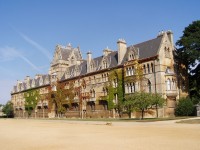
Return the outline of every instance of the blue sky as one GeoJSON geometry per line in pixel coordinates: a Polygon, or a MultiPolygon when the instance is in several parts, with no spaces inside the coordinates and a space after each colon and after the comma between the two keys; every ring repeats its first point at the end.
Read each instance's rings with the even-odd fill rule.
{"type": "Polygon", "coordinates": [[[192,21],[200,19],[200,0],[170,0],[166,1],[162,0],[142,0],[138,1],[130,0],[60,0],[0,0],[0,103],[5,104],[10,98],[10,93],[17,80],[23,80],[28,75],[32,77],[36,74],[40,73],[44,74],[48,73],[48,71],[55,47],[57,44],[66,45],[70,43],[75,47],[80,46],[84,58],[86,56],[86,52],[90,50],[93,54],[93,57],[102,55],[102,50],[108,46],[115,51],[117,47],[116,43],[119,38],[124,38],[129,46],[130,45],[145,41],[156,37],[159,31],[164,30],[172,30],[174,33],[174,41],[176,41],[182,36],[182,32],[192,21]]]}

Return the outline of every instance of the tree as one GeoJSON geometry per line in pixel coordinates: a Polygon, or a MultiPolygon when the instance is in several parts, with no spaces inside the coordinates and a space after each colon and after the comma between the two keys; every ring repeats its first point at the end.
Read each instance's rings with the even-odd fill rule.
{"type": "Polygon", "coordinates": [[[165,101],[164,97],[163,99],[162,96],[163,95],[156,93],[155,94],[151,94],[151,105],[154,106],[155,106],[156,110],[156,115],[158,119],[158,108],[163,106],[163,105],[165,101]]]}
{"type": "Polygon", "coordinates": [[[194,107],[192,102],[190,98],[181,98],[180,97],[179,102],[175,110],[175,115],[180,116],[188,116],[192,114],[194,107]]]}
{"type": "Polygon", "coordinates": [[[34,89],[33,91],[33,89],[28,91],[24,94],[25,100],[25,109],[28,113],[28,117],[30,116],[32,112],[35,108],[37,105],[38,101],[40,98],[40,96],[39,91],[34,89]]]}
{"type": "Polygon", "coordinates": [[[13,118],[14,116],[13,104],[9,101],[8,101],[5,106],[4,106],[2,110],[5,115],[6,113],[7,118],[13,118]]]}
{"type": "Polygon", "coordinates": [[[189,79],[189,85],[190,97],[196,96],[199,100],[200,98],[200,85],[197,83],[200,83],[200,40],[200,20],[199,20],[192,22],[188,27],[187,26],[183,32],[183,36],[176,42],[176,44],[178,47],[176,51],[176,56],[179,63],[184,64],[186,67],[186,71],[187,73],[189,69],[189,75],[188,73],[189,79]]]}
{"type": "Polygon", "coordinates": [[[141,115],[142,120],[144,118],[144,114],[145,110],[147,110],[152,104],[151,97],[151,93],[146,93],[142,91],[143,92],[136,92],[126,97],[127,98],[125,104],[125,105],[129,107],[129,111],[131,111],[135,109],[138,110],[140,110],[142,114],[141,113],[142,117],[141,115]]]}
{"type": "Polygon", "coordinates": [[[192,22],[193,23],[188,26],[188,28],[187,26],[183,32],[183,36],[176,42],[176,45],[180,47],[177,50],[178,55],[183,61],[183,63],[187,65],[189,69],[193,69],[189,66],[193,67],[198,63],[195,61],[200,61],[200,20],[199,20],[192,22]]]}
{"type": "Polygon", "coordinates": [[[136,101],[136,96],[132,96],[134,95],[132,94],[125,96],[124,106],[126,107],[128,115],[129,115],[129,118],[131,118],[131,113],[135,110],[137,99],[136,101]]]}

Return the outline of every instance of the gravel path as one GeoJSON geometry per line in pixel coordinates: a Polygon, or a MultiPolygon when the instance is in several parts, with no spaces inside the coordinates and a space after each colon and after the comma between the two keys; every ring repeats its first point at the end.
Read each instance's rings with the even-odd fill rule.
{"type": "Polygon", "coordinates": [[[175,120],[169,121],[147,122],[112,122],[112,125],[106,125],[106,122],[94,121],[77,121],[55,120],[42,120],[20,119],[0,119],[0,149],[3,150],[100,150],[104,149],[117,150],[186,150],[200,150],[200,124],[177,124],[175,120]]]}

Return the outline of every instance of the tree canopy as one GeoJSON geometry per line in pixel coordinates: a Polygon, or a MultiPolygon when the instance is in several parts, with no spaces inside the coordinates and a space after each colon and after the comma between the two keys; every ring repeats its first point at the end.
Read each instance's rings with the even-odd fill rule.
{"type": "Polygon", "coordinates": [[[6,113],[6,116],[10,118],[14,117],[14,112],[12,103],[9,101],[8,101],[5,106],[4,106],[2,110],[5,115],[6,113]]]}
{"type": "Polygon", "coordinates": [[[178,47],[176,53],[177,53],[177,57],[179,61],[180,62],[186,66],[189,72],[188,76],[189,78],[189,87],[190,97],[195,97],[196,101],[198,101],[194,103],[198,103],[200,98],[200,55],[200,20],[199,20],[192,22],[188,27],[187,26],[183,32],[183,36],[176,42],[176,44],[178,47]]]}
{"type": "Polygon", "coordinates": [[[197,61],[200,61],[200,20],[198,20],[193,22],[192,21],[192,25],[191,23],[188,27],[187,26],[183,32],[183,36],[176,42],[176,44],[178,47],[177,52],[180,59],[183,60],[184,64],[186,64],[192,71],[192,67],[191,69],[190,66],[193,67],[197,64],[197,61]]]}

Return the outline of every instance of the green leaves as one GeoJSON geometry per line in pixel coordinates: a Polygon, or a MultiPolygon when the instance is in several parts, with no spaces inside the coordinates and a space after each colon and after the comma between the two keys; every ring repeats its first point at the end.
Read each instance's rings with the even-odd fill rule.
{"type": "Polygon", "coordinates": [[[194,107],[192,102],[190,98],[182,98],[178,100],[180,101],[179,102],[175,111],[175,114],[178,116],[188,116],[192,114],[194,107]]]}
{"type": "MultiPolygon", "coordinates": [[[[156,94],[141,92],[135,92],[135,93],[127,95],[125,98],[126,100],[124,103],[124,104],[129,110],[127,111],[140,110],[142,113],[142,118],[143,120],[144,112],[144,111],[148,109],[153,106],[157,107],[156,108],[156,112],[158,108],[159,107],[163,106],[165,100],[164,100],[160,94],[154,93],[156,94]]],[[[158,118],[158,113],[157,116],[158,118]]]]}
{"type": "Polygon", "coordinates": [[[12,103],[9,101],[8,101],[5,106],[4,106],[2,110],[5,115],[6,113],[6,116],[10,118],[14,117],[14,112],[12,103]]]}
{"type": "Polygon", "coordinates": [[[183,60],[183,63],[189,67],[190,65],[194,67],[196,63],[196,60],[200,61],[200,20],[199,20],[192,22],[193,23],[188,26],[188,28],[187,26],[183,32],[183,36],[176,42],[176,45],[180,47],[177,50],[178,58],[181,60],[183,60]]]}
{"type": "Polygon", "coordinates": [[[24,92],[25,104],[25,109],[27,110],[29,117],[31,114],[32,110],[34,110],[37,105],[39,98],[40,100],[40,95],[38,90],[31,90],[27,91],[25,94],[24,92]]]}

